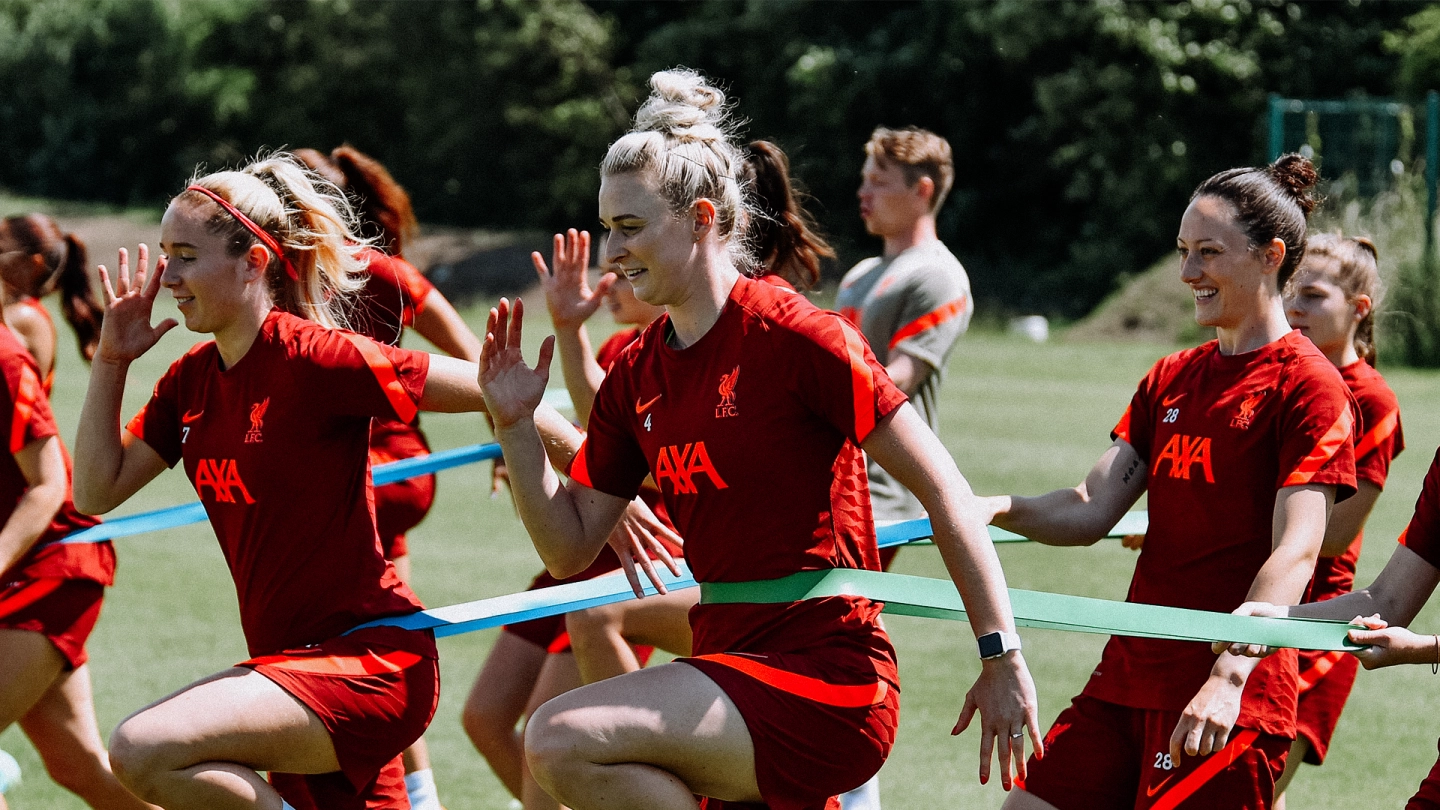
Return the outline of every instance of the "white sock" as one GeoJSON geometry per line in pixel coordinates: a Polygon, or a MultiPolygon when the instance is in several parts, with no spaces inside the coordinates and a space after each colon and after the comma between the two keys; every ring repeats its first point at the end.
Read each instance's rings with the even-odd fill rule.
{"type": "Polygon", "coordinates": [[[845,794],[840,797],[842,810],[880,810],[879,784],[878,773],[863,785],[845,794]]]}
{"type": "Polygon", "coordinates": [[[412,810],[442,810],[435,783],[432,769],[426,768],[405,775],[404,779],[408,796],[412,810]]]}

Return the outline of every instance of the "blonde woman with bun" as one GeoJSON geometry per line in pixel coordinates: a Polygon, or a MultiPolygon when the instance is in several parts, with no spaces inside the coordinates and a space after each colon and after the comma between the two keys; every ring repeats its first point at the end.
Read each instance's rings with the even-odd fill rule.
{"type": "MultiPolygon", "coordinates": [[[[851,326],[786,288],[758,280],[741,230],[749,213],[738,177],[743,157],[730,136],[724,95],[693,71],[657,73],[631,132],[612,144],[601,166],[600,219],[608,232],[603,263],[618,268],[641,300],[667,309],[613,363],[592,404],[585,443],[569,465],[566,486],[548,465],[533,416],[548,377],[554,339],[547,339],[534,370],[519,356],[524,307],[503,301],[491,314],[481,360],[481,385],[507,459],[518,509],[550,573],[563,577],[587,566],[646,477],[652,476],[685,544],[691,570],[702,583],[774,579],[804,570],[879,567],[864,481],[862,447],[921,497],[933,520],[937,542],[968,608],[974,632],[997,646],[965,700],[957,732],[981,714],[981,779],[988,779],[991,750],[998,754],[1003,785],[1023,760],[1023,736],[1039,742],[1033,685],[1018,647],[1002,572],[983,524],[984,511],[943,447],[906,402],[851,326]]],[[[548,792],[571,808],[698,808],[764,803],[777,810],[816,810],[873,776],[891,750],[898,721],[898,674],[894,651],[878,619],[881,606],[861,597],[835,597],[788,604],[699,604],[691,614],[694,656],[612,678],[563,694],[538,709],[526,729],[526,751],[533,775],[548,792]]]]}

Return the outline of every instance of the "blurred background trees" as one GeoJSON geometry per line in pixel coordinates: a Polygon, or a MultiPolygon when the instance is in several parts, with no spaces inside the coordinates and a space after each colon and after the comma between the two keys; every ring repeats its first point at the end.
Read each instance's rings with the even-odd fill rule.
{"type": "Polygon", "coordinates": [[[878,246],[864,235],[853,204],[863,144],[875,125],[922,125],[947,135],[957,151],[957,182],[940,220],[941,234],[970,269],[978,297],[1000,307],[1076,318],[1171,248],[1177,218],[1195,184],[1218,169],[1265,160],[1267,94],[1297,97],[1417,96],[1440,84],[1440,9],[1392,2],[1305,3],[1204,0],[1177,3],[1067,2],[633,2],[626,0],[457,0],[453,2],[263,2],[259,0],[0,0],[0,185],[28,194],[126,204],[159,204],[201,164],[224,167],[268,147],[331,147],[346,140],[382,159],[410,190],[424,222],[496,228],[550,228],[593,224],[597,165],[607,143],[623,130],[652,70],[681,64],[702,70],[729,86],[749,137],[770,137],[786,148],[824,226],[841,247],[840,268],[878,246]]]}

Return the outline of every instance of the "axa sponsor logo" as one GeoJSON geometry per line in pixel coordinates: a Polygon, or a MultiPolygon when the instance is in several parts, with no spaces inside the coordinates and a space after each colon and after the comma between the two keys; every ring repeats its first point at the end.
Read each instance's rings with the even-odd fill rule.
{"type": "Polygon", "coordinates": [[[1151,475],[1156,478],[1161,474],[1162,466],[1168,461],[1170,465],[1166,469],[1170,478],[1190,480],[1197,465],[1207,483],[1214,483],[1211,448],[1211,438],[1194,436],[1177,433],[1172,435],[1153,464],[1151,475]]]}
{"type": "Polygon", "coordinates": [[[252,404],[250,411],[250,418],[251,426],[245,437],[245,443],[259,443],[263,441],[262,431],[264,418],[271,400],[267,396],[263,401],[252,404]]]}
{"type": "Polygon", "coordinates": [[[196,468],[194,482],[195,489],[202,501],[206,498],[208,487],[212,500],[221,503],[239,503],[252,504],[256,502],[238,473],[236,459],[222,459],[200,458],[196,468]]]}
{"type": "Polygon", "coordinates": [[[739,367],[738,364],[731,373],[722,375],[718,390],[721,397],[720,401],[716,408],[715,417],[720,418],[739,416],[735,404],[735,388],[738,381],[739,367]]]}
{"type": "Polygon", "coordinates": [[[654,475],[657,484],[663,492],[668,481],[673,494],[699,494],[698,482],[707,478],[715,489],[727,489],[728,485],[719,474],[712,461],[703,441],[679,445],[662,446],[656,460],[654,475]]]}

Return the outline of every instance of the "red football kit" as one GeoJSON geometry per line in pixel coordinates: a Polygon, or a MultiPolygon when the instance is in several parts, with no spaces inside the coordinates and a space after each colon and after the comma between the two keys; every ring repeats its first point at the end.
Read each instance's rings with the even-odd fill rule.
{"type": "MultiPolygon", "coordinates": [[[[1271,552],[1275,498],[1281,488],[1303,485],[1334,485],[1337,501],[1354,493],[1353,403],[1339,373],[1308,339],[1294,331],[1255,351],[1226,357],[1215,341],[1161,359],[1144,378],[1112,436],[1127,441],[1147,465],[1150,523],[1126,601],[1228,613],[1241,604],[1271,552]]],[[[1183,800],[1214,809],[1267,807],[1295,731],[1296,652],[1285,650],[1260,662],[1245,684],[1239,718],[1226,748],[1212,756],[1169,760],[1169,740],[1183,710],[1205,683],[1216,660],[1207,643],[1112,637],[1084,690],[1050,730],[1044,760],[1032,760],[1026,789],[1064,810],[1106,807],[1169,808],[1183,800]]]]}
{"type": "MultiPolygon", "coordinates": [[[[501,630],[523,638],[553,654],[569,652],[571,648],[565,616],[562,614],[504,626],[501,630]]],[[[591,565],[581,573],[559,580],[544,570],[533,579],[527,590],[533,590],[592,579],[620,569],[621,563],[612,549],[607,544],[591,565]]],[[[640,333],[639,329],[631,328],[616,332],[601,345],[596,354],[597,364],[608,373],[614,360],[640,333]]],[[[641,489],[640,496],[662,522],[673,528],[657,490],[647,486],[641,489]]],[[[641,664],[646,664],[654,648],[637,646],[636,651],[641,664]]],[[[683,558],[683,549],[666,545],[674,558],[683,558]]]]}
{"type": "MultiPolygon", "coordinates": [[[[1340,369],[1342,376],[1359,406],[1361,418],[1355,441],[1356,478],[1384,489],[1391,461],[1403,451],[1404,444],[1397,398],[1377,370],[1362,360],[1340,369]]],[[[1310,744],[1304,761],[1316,765],[1322,764],[1339,718],[1353,685],[1359,666],[1358,659],[1343,652],[1299,651],[1299,699],[1297,713],[1297,733],[1310,744]]],[[[1356,566],[1363,542],[1363,530],[1342,555],[1318,558],[1309,601],[1318,602],[1349,592],[1353,589],[1356,566]]]]}
{"type": "MultiPolygon", "coordinates": [[[[67,478],[67,496],[48,527],[24,555],[0,574],[0,628],[41,633],[54,644],[72,670],[87,661],[84,644],[99,615],[105,585],[112,585],[116,559],[111,542],[67,544],[57,542],[69,534],[99,524],[98,520],[75,511],[70,492],[71,461],[62,444],[67,478]]],[[[59,435],[36,363],[11,330],[0,325],[0,371],[5,381],[0,393],[0,413],[8,413],[8,450],[0,455],[0,526],[8,520],[29,486],[13,455],[32,443],[59,435]]]]}
{"type": "MultiPolygon", "coordinates": [[[[360,255],[367,263],[369,275],[352,318],[354,330],[386,345],[399,346],[405,328],[413,326],[415,318],[423,309],[425,300],[435,288],[421,272],[402,258],[371,249],[360,255]]],[[[393,559],[409,554],[406,534],[423,520],[435,500],[436,476],[432,474],[376,487],[374,493],[377,526],[386,558],[393,559]]],[[[377,418],[371,423],[370,462],[372,466],[428,454],[430,450],[417,419],[408,422],[392,418],[377,418]]]]}
{"type": "MultiPolygon", "coordinates": [[[[1418,555],[1433,567],[1440,568],[1440,451],[1438,451],[1424,479],[1422,491],[1417,501],[1412,519],[1398,541],[1418,555]]],[[[1440,761],[1437,761],[1423,781],[1417,792],[1406,805],[1406,810],[1440,810],[1440,761]]]]}
{"type": "MultiPolygon", "coordinates": [[[[668,315],[656,320],[617,358],[597,395],[585,442],[568,470],[574,481],[620,498],[631,499],[651,474],[679,533],[686,538],[686,557],[698,582],[747,581],[781,577],[802,570],[879,567],[860,445],[878,423],[906,402],[857,332],[838,315],[817,309],[801,295],[769,283],[743,278],[737,281],[717,321],[703,337],[682,351],[667,346],[668,315]]],[[[834,597],[789,604],[700,604],[691,611],[695,658],[681,659],[714,680],[740,709],[755,745],[757,782],[768,806],[777,810],[816,810],[873,776],[889,753],[898,721],[898,676],[893,648],[878,621],[880,605],[859,597],[834,597]]],[[[706,808],[730,806],[707,799],[706,808]]]]}
{"type": "MultiPolygon", "coordinates": [[[[40,299],[30,296],[19,298],[16,303],[29,309],[38,315],[48,326],[53,336],[55,332],[54,321],[40,299]]],[[[55,377],[55,364],[53,358],[50,368],[41,370],[42,380],[42,388],[47,398],[51,395],[55,377]]]]}
{"type": "MultiPolygon", "coordinates": [[[[373,513],[368,453],[371,418],[414,419],[430,364],[427,354],[387,346],[350,332],[329,329],[276,309],[267,316],[251,348],[231,368],[224,368],[214,342],[200,344],[174,363],[156,385],[152,398],[127,427],[172,466],[182,461],[210,520],[236,584],[242,625],[252,660],[242,663],[276,682],[315,711],[330,732],[344,773],[358,794],[374,793],[377,774],[420,735],[432,715],[439,686],[433,635],[384,626],[341,636],[356,625],[378,618],[413,613],[423,606],[381,554],[373,513]]],[[[370,796],[361,807],[403,807],[403,789],[398,798],[370,796]]]]}

